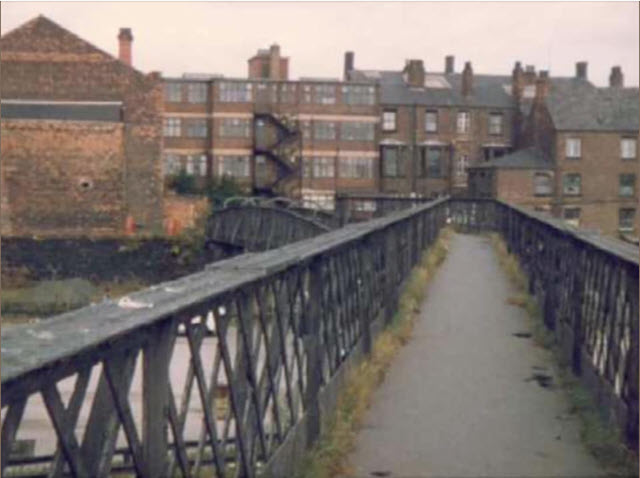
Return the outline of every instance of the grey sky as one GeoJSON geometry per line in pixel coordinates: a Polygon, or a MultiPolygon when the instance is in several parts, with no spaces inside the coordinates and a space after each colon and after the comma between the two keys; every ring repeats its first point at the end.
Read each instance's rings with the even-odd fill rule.
{"type": "Polygon", "coordinates": [[[639,55],[639,7],[637,2],[523,2],[519,3],[477,2],[470,3],[456,2],[307,3],[155,2],[88,3],[52,2],[2,2],[1,30],[2,34],[41,13],[108,52],[117,54],[116,35],[120,26],[131,27],[134,35],[133,65],[144,71],[158,70],[167,75],[179,75],[184,71],[218,73],[228,76],[247,76],[246,60],[258,49],[275,42],[281,44],[282,54],[290,57],[290,76],[341,77],[344,50],[354,50],[357,68],[400,69],[408,58],[422,58],[428,71],[442,71],[446,54],[456,55],[456,70],[460,71],[465,61],[472,61],[474,72],[509,74],[515,60],[536,65],[537,69],[549,69],[553,76],[573,76],[575,61],[589,61],[589,77],[596,85],[606,85],[611,65],[622,65],[626,86],[638,85],[639,55]]]}

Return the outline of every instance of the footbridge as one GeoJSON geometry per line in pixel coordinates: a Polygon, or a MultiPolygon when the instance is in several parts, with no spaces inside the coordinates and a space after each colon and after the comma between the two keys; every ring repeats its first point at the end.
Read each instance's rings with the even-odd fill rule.
{"type": "MultiPolygon", "coordinates": [[[[499,298],[507,286],[475,233],[499,232],[526,272],[530,290],[543,312],[543,325],[552,331],[573,373],[585,383],[607,417],[618,424],[629,447],[638,448],[638,250],[578,230],[546,217],[496,200],[444,199],[416,203],[383,216],[314,234],[296,242],[214,263],[202,272],[157,285],[117,301],[104,302],[39,323],[2,330],[2,476],[200,476],[281,477],[302,476],[303,453],[316,442],[344,384],[347,371],[371,353],[373,340],[394,316],[405,279],[444,226],[453,225],[458,231],[447,259],[423,305],[416,345],[384,381],[399,386],[383,388],[373,406],[381,420],[368,419],[352,459],[355,476],[437,476],[468,473],[482,456],[493,458],[492,467],[475,468],[491,475],[512,473],[504,456],[518,457],[516,435],[556,433],[546,428],[547,402],[529,402],[529,393],[515,393],[505,379],[518,362],[513,358],[535,353],[504,340],[489,340],[496,333],[514,338],[514,307],[499,298]],[[383,442],[369,433],[377,429],[395,437],[394,453],[406,464],[372,462],[372,450],[383,442]],[[456,411],[469,407],[473,396],[479,397],[472,424],[456,424],[456,411]],[[478,377],[493,376],[498,387],[494,395],[484,393],[478,377]],[[480,437],[477,449],[453,448],[467,444],[463,436],[480,437]],[[454,433],[445,434],[437,416],[449,417],[454,433]],[[406,408],[387,407],[394,400],[406,408]],[[497,429],[499,440],[487,440],[497,429]],[[469,459],[467,469],[457,465],[469,459]],[[450,290],[470,297],[449,295],[450,290]]],[[[373,212],[373,206],[356,204],[341,216],[373,212]]],[[[519,469],[521,475],[537,474],[536,469],[519,469]]],[[[551,439],[557,453],[566,449],[551,439]]],[[[275,231],[269,245],[279,245],[275,231]]]]}

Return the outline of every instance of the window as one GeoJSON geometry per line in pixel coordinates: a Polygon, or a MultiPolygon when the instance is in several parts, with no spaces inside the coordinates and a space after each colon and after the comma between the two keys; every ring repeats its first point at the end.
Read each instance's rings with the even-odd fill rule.
{"type": "Polygon", "coordinates": [[[563,175],[563,193],[566,195],[581,195],[581,175],[576,173],[568,173],[563,175]]]}
{"type": "Polygon", "coordinates": [[[314,86],[314,99],[316,104],[335,104],[336,100],[336,96],[335,85],[330,85],[318,84],[314,86]]]}
{"type": "Polygon", "coordinates": [[[470,112],[462,111],[457,113],[457,133],[465,133],[469,132],[470,126],[470,112]]]}
{"type": "Polygon", "coordinates": [[[181,168],[181,163],[180,156],[173,154],[167,153],[169,154],[165,154],[164,163],[164,175],[176,175],[180,172],[181,168]]]}
{"type": "Polygon", "coordinates": [[[566,141],[566,158],[570,158],[575,159],[581,157],[581,139],[577,138],[568,138],[566,141]]]}
{"type": "Polygon", "coordinates": [[[207,83],[189,83],[187,93],[188,91],[188,103],[205,103],[207,99],[207,83]]]}
{"type": "Polygon", "coordinates": [[[251,102],[253,97],[252,92],[252,84],[243,82],[221,82],[219,85],[219,100],[223,102],[251,102]]]}
{"type": "Polygon", "coordinates": [[[372,158],[354,157],[344,157],[339,159],[339,175],[341,178],[364,179],[369,179],[373,178],[373,162],[372,158]]]}
{"type": "Polygon", "coordinates": [[[425,176],[433,178],[437,178],[442,177],[442,150],[443,149],[439,148],[430,147],[423,150],[424,157],[422,167],[422,176],[425,176]]]}
{"type": "Polygon", "coordinates": [[[636,139],[630,138],[622,138],[621,141],[621,159],[636,159],[637,151],[637,143],[636,139]]]}
{"type": "Polygon", "coordinates": [[[382,119],[382,127],[383,131],[396,131],[396,111],[384,111],[382,119]]]}
{"type": "Polygon", "coordinates": [[[194,175],[194,160],[193,156],[188,156],[186,157],[185,166],[185,173],[188,175],[194,175]]]}
{"type": "Polygon", "coordinates": [[[348,86],[343,86],[342,89],[343,101],[345,104],[356,105],[373,105],[375,102],[375,88],[371,86],[366,86],[350,85],[348,86]]]}
{"type": "Polygon", "coordinates": [[[619,231],[634,231],[635,215],[636,212],[634,208],[620,208],[619,211],[619,231]]]}
{"type": "Polygon", "coordinates": [[[437,111],[425,111],[425,132],[438,132],[438,115],[437,111]]]}
{"type": "Polygon", "coordinates": [[[218,159],[218,172],[219,176],[244,177],[249,177],[250,173],[250,164],[248,156],[220,156],[218,159]]]}
{"type": "Polygon", "coordinates": [[[489,135],[501,135],[503,132],[503,117],[502,113],[491,113],[489,116],[489,135]]]}
{"type": "Polygon", "coordinates": [[[552,182],[551,175],[544,173],[535,173],[533,178],[534,184],[534,195],[539,196],[547,196],[552,194],[552,182]]]}
{"type": "Polygon", "coordinates": [[[287,103],[291,104],[296,102],[296,93],[297,89],[295,84],[280,84],[280,102],[287,103]]]}
{"type": "Polygon", "coordinates": [[[206,119],[191,119],[187,124],[187,136],[194,138],[202,138],[207,137],[207,123],[206,119]]]}
{"type": "Polygon", "coordinates": [[[307,84],[305,84],[304,86],[303,84],[303,89],[302,102],[304,103],[308,103],[308,104],[312,102],[312,100],[311,85],[307,84]]]}
{"type": "Polygon", "coordinates": [[[631,197],[635,196],[635,192],[636,176],[635,174],[621,174],[619,177],[619,195],[623,197],[631,197]]]}
{"type": "Polygon", "coordinates": [[[455,173],[459,177],[463,177],[467,174],[466,173],[469,163],[469,157],[466,155],[462,155],[457,158],[455,173]]]}
{"type": "Polygon", "coordinates": [[[304,139],[306,140],[311,139],[311,122],[309,121],[302,121],[301,123],[301,127],[303,138],[304,139]]]}
{"type": "Polygon", "coordinates": [[[257,102],[268,103],[277,103],[277,85],[273,84],[262,83],[258,83],[254,85],[255,91],[255,99],[257,102]]]}
{"type": "Polygon", "coordinates": [[[566,207],[563,212],[563,216],[566,223],[575,227],[579,227],[580,221],[580,217],[581,209],[578,207],[566,207]]]}
{"type": "Polygon", "coordinates": [[[332,157],[310,157],[304,158],[303,175],[307,178],[335,178],[335,159],[332,157]]]}
{"type": "Polygon", "coordinates": [[[404,166],[404,152],[403,148],[395,147],[382,147],[382,173],[384,177],[401,177],[405,175],[404,166]]]}
{"type": "Polygon", "coordinates": [[[195,164],[196,173],[201,176],[203,176],[203,177],[207,175],[207,156],[203,154],[199,155],[197,155],[193,156],[193,160],[195,164]]]}
{"type": "Polygon", "coordinates": [[[163,133],[165,137],[177,137],[181,136],[181,118],[165,118],[164,121],[163,133]]]}
{"type": "Polygon", "coordinates": [[[182,83],[165,83],[165,100],[168,102],[182,102],[182,83]]]}
{"type": "Polygon", "coordinates": [[[316,121],[314,124],[314,136],[316,140],[335,140],[336,136],[336,127],[335,123],[331,122],[321,121],[316,121]]]}
{"type": "Polygon", "coordinates": [[[219,129],[219,135],[222,137],[250,137],[250,120],[241,118],[223,118],[220,124],[219,129]]]}
{"type": "Polygon", "coordinates": [[[341,139],[345,141],[372,141],[374,138],[374,123],[354,122],[343,122],[341,126],[341,139]]]}

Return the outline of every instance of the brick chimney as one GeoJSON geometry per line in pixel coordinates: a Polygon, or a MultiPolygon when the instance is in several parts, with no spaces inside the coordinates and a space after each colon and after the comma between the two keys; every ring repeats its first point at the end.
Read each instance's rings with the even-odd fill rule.
{"type": "Polygon", "coordinates": [[[467,96],[471,95],[473,88],[473,72],[471,62],[466,62],[462,74],[462,95],[467,96]]]}
{"type": "Polygon", "coordinates": [[[412,87],[424,87],[425,77],[425,72],[424,65],[422,60],[412,59],[414,60],[407,60],[404,72],[406,73],[407,83],[412,87]]]}
{"type": "Polygon", "coordinates": [[[624,84],[624,77],[620,66],[613,66],[609,78],[609,86],[612,88],[623,88],[624,84]]]}
{"type": "Polygon", "coordinates": [[[453,74],[454,72],[454,65],[455,57],[452,55],[447,55],[445,58],[445,74],[453,74]]]}
{"type": "Polygon", "coordinates": [[[517,61],[512,71],[512,94],[515,99],[520,100],[522,96],[524,88],[524,76],[522,67],[520,61],[517,61]]]}
{"type": "Polygon", "coordinates": [[[354,52],[350,51],[346,51],[344,57],[344,67],[343,78],[346,82],[349,78],[349,76],[350,72],[354,69],[354,52]]]}
{"type": "Polygon", "coordinates": [[[584,61],[581,61],[576,63],[576,78],[579,79],[583,80],[587,80],[587,71],[588,63],[584,61]]]}
{"type": "Polygon", "coordinates": [[[543,102],[546,97],[547,97],[549,89],[549,78],[548,71],[541,70],[537,79],[535,83],[535,101],[539,102],[543,102]]]}
{"type": "Polygon", "coordinates": [[[269,53],[269,78],[273,80],[280,80],[282,75],[280,70],[280,48],[278,44],[274,44],[270,46],[269,53]]]}
{"type": "Polygon", "coordinates": [[[119,51],[118,56],[119,60],[126,64],[130,66],[132,65],[132,46],[133,38],[132,33],[130,28],[120,28],[118,37],[119,45],[119,51]]]}

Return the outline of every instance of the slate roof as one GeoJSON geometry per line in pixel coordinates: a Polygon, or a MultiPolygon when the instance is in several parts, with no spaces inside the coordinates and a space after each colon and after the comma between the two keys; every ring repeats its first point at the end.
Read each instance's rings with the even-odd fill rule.
{"type": "Polygon", "coordinates": [[[550,91],[545,102],[557,130],[619,131],[637,131],[639,127],[640,111],[640,97],[638,88],[598,88],[587,82],[575,79],[566,78],[566,79],[552,81],[550,91]]]}
{"type": "Polygon", "coordinates": [[[511,108],[515,107],[512,97],[505,89],[505,85],[511,85],[511,77],[502,75],[488,75],[474,74],[472,94],[468,97],[464,97],[461,92],[462,74],[458,73],[449,74],[427,72],[427,78],[432,77],[437,80],[443,79],[449,84],[451,88],[413,88],[405,83],[401,71],[367,70],[356,70],[351,72],[351,80],[379,82],[380,86],[382,104],[397,105],[413,105],[411,104],[434,106],[453,106],[511,108]]]}
{"type": "Polygon", "coordinates": [[[529,148],[518,150],[510,154],[478,164],[470,166],[470,168],[486,168],[509,169],[551,169],[553,166],[551,161],[537,148],[529,148]]]}

